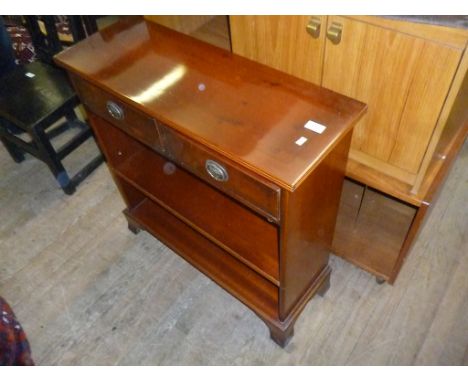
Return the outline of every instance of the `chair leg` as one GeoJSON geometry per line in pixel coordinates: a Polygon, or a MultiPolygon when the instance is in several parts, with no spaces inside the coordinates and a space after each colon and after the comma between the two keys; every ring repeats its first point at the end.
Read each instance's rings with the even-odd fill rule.
{"type": "Polygon", "coordinates": [[[56,151],[51,144],[47,136],[43,130],[36,128],[32,130],[33,140],[36,144],[40,152],[41,159],[45,162],[53,174],[55,178],[59,185],[66,194],[70,195],[74,193],[76,189],[75,185],[70,179],[68,174],[57,155],[56,151]]]}
{"type": "Polygon", "coordinates": [[[78,118],[73,108],[70,108],[65,114],[65,116],[68,122],[72,123],[78,120],[78,118]]]}
{"type": "Polygon", "coordinates": [[[87,128],[87,125],[79,119],[75,112],[74,108],[70,107],[67,111],[66,110],[65,117],[68,123],[68,126],[73,127],[75,127],[83,130],[87,128]]]}
{"type": "Polygon", "coordinates": [[[8,152],[12,158],[16,163],[20,163],[21,162],[25,159],[24,154],[24,153],[13,144],[3,137],[0,137],[0,139],[8,152]]]}
{"type": "Polygon", "coordinates": [[[20,163],[25,159],[24,152],[20,149],[13,143],[9,141],[6,137],[7,136],[14,134],[15,129],[20,130],[8,121],[7,121],[0,117],[0,139],[8,152],[12,158],[16,163],[20,163]]]}

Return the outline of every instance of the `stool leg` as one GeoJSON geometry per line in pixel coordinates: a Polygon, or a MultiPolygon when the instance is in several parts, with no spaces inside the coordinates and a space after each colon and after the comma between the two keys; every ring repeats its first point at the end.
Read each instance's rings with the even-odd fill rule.
{"type": "Polygon", "coordinates": [[[34,128],[32,133],[33,139],[37,146],[40,152],[41,158],[47,165],[53,174],[55,178],[59,185],[66,194],[70,195],[74,193],[76,189],[75,185],[71,181],[67,173],[60,160],[58,159],[57,154],[44,131],[38,128],[34,128]]]}
{"type": "Polygon", "coordinates": [[[77,121],[78,118],[73,108],[70,108],[65,114],[65,116],[68,122],[72,123],[76,121],[77,121]]]}
{"type": "Polygon", "coordinates": [[[72,107],[66,111],[65,116],[67,120],[68,124],[68,126],[72,127],[76,127],[82,130],[87,128],[88,126],[84,122],[79,119],[74,109],[72,107]]]}
{"type": "Polygon", "coordinates": [[[8,121],[7,121],[0,117],[0,139],[8,152],[12,158],[16,163],[21,163],[24,159],[24,152],[21,150],[13,143],[8,140],[7,137],[13,135],[13,131],[18,128],[8,121]]]}
{"type": "Polygon", "coordinates": [[[25,159],[24,154],[21,150],[20,150],[13,144],[3,137],[0,137],[0,139],[8,152],[12,158],[16,163],[20,163],[21,162],[25,159]]]}

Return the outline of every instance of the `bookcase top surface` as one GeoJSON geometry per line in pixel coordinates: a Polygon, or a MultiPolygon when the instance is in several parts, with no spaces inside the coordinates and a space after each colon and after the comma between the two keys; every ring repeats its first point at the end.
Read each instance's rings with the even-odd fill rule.
{"type": "MultiPolygon", "coordinates": [[[[284,188],[294,190],[326,155],[355,124],[366,110],[366,106],[360,102],[234,54],[201,41],[138,17],[128,17],[121,20],[58,54],[55,58],[57,64],[100,87],[192,139],[205,145],[235,162],[261,175],[284,188]],[[304,127],[309,120],[327,128],[320,134],[304,127]]],[[[309,123],[314,128],[319,126],[309,123]]]]}

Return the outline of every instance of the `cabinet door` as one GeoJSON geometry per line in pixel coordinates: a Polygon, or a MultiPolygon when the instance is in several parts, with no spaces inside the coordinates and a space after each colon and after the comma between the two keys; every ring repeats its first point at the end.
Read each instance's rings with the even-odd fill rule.
{"type": "Polygon", "coordinates": [[[310,20],[311,16],[230,16],[230,23],[232,47],[233,52],[248,58],[316,84],[321,84],[321,77],[325,35],[326,16],[314,16],[320,23],[320,32],[318,37],[313,37],[305,30],[310,20]]]}
{"type": "Polygon", "coordinates": [[[334,22],[342,25],[342,39],[337,45],[327,39],[322,84],[325,87],[359,100],[368,104],[368,112],[355,128],[350,157],[355,160],[412,185],[417,174],[462,54],[460,49],[400,32],[344,17],[329,16],[328,27],[334,22]]]}

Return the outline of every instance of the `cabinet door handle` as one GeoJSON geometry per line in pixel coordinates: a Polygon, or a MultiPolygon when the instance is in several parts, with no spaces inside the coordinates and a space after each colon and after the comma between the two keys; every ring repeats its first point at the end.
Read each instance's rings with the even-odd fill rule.
{"type": "Polygon", "coordinates": [[[321,24],[321,19],[317,17],[311,17],[306,27],[306,31],[314,38],[318,38],[320,36],[321,24]]]}
{"type": "Polygon", "coordinates": [[[112,101],[107,101],[106,105],[108,113],[109,113],[114,119],[121,120],[124,118],[124,112],[122,108],[119,105],[112,101]]]}
{"type": "Polygon", "coordinates": [[[205,168],[207,172],[211,177],[217,181],[222,182],[226,182],[228,179],[228,173],[226,169],[220,164],[215,161],[211,160],[206,160],[205,167],[205,168]]]}
{"type": "Polygon", "coordinates": [[[327,31],[327,38],[334,44],[339,44],[341,40],[342,32],[343,27],[342,24],[336,22],[332,22],[330,26],[327,31]]]}

